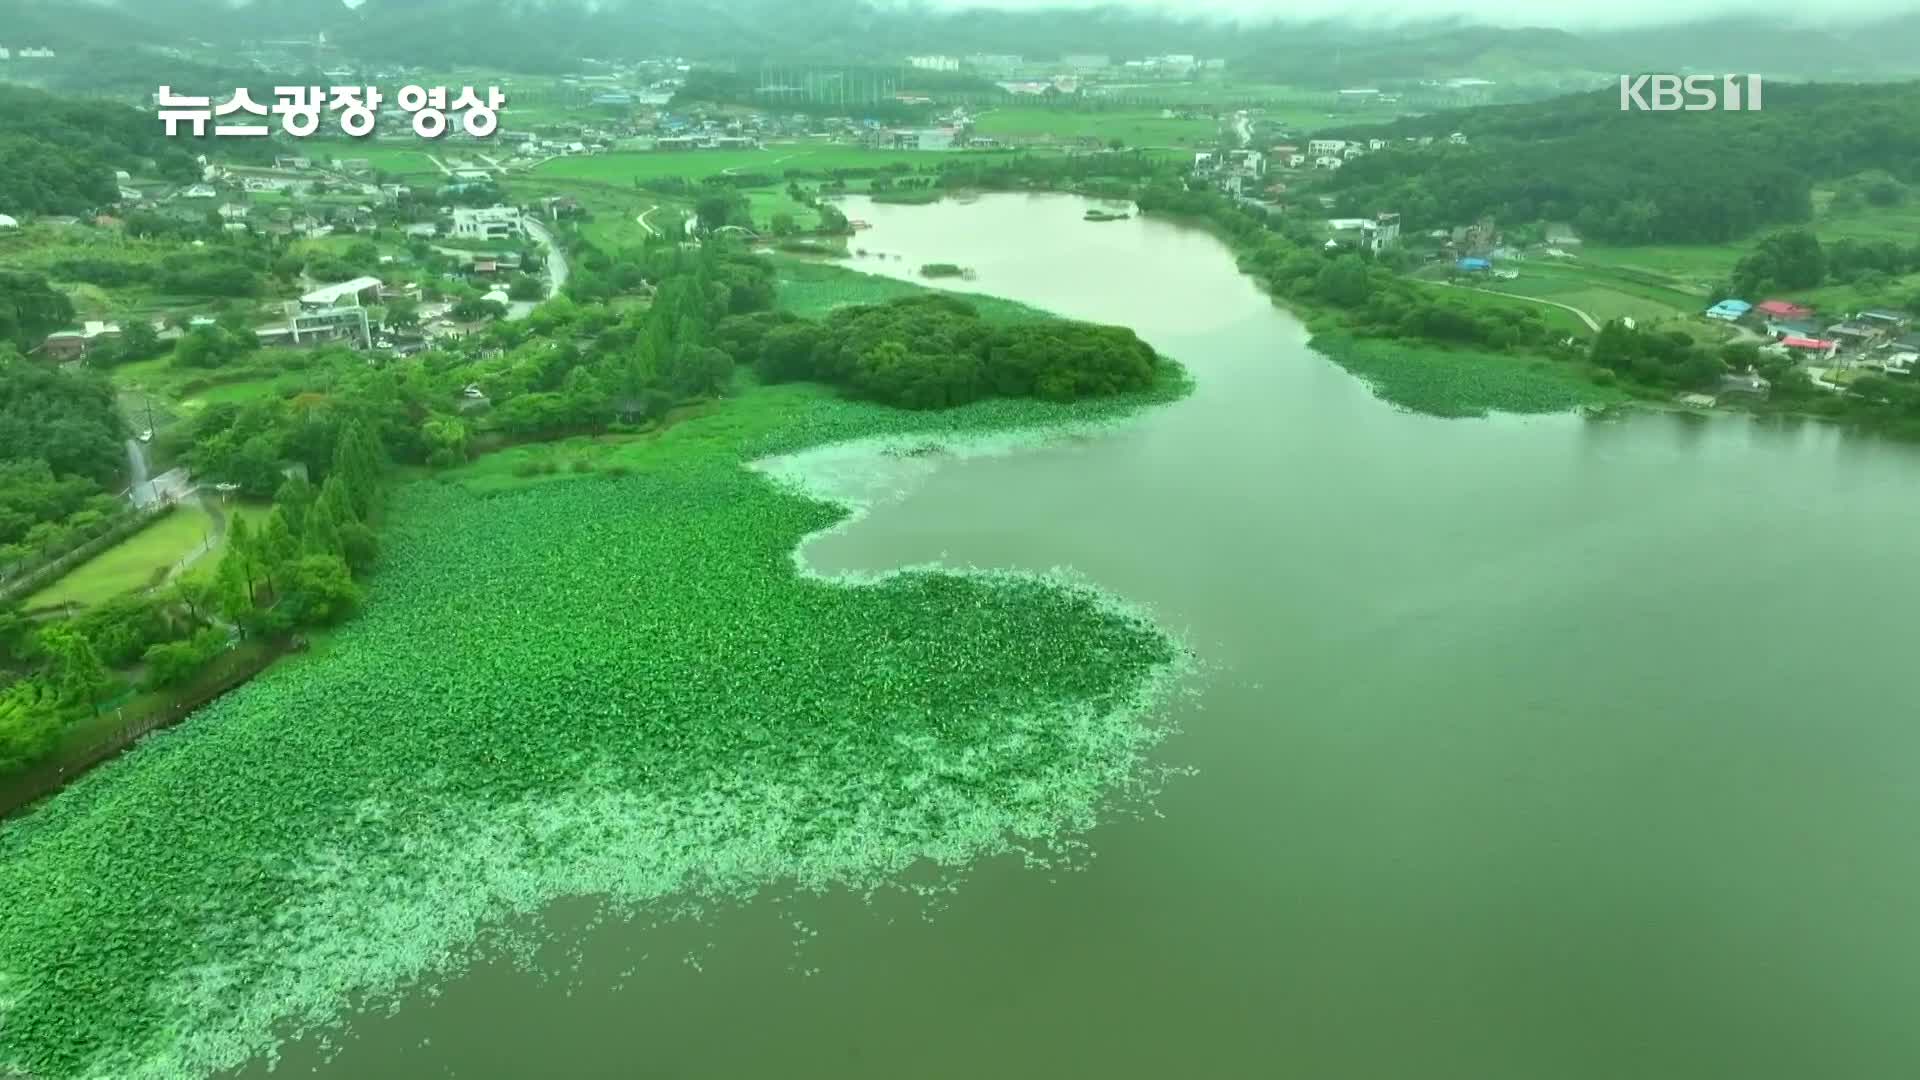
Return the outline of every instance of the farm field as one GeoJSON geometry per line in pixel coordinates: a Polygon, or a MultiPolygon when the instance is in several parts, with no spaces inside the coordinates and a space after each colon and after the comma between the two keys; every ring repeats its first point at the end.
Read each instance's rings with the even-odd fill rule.
{"type": "Polygon", "coordinates": [[[763,173],[778,178],[786,169],[827,170],[847,168],[873,168],[902,162],[917,168],[991,151],[910,151],[876,150],[842,146],[810,146],[798,144],[773,144],[761,150],[646,151],[565,157],[547,161],[526,175],[536,178],[573,178],[631,185],[634,181],[674,176],[696,179],[728,171],[763,173]]]}
{"type": "Polygon", "coordinates": [[[1030,138],[1049,136],[1062,140],[1088,138],[1104,141],[1117,138],[1130,146],[1191,146],[1213,143],[1219,135],[1219,124],[1211,119],[1162,118],[1160,110],[1122,111],[1090,111],[1019,106],[992,109],[978,115],[975,126],[978,134],[1001,138],[1030,138]]]}
{"type": "Polygon", "coordinates": [[[1707,299],[1640,281],[1610,269],[1536,260],[1520,265],[1518,279],[1489,281],[1486,286],[1500,291],[1558,301],[1584,310],[1602,322],[1615,318],[1631,317],[1640,323],[1697,317],[1707,299]]]}
{"type": "Polygon", "coordinates": [[[398,125],[397,131],[405,134],[405,140],[381,141],[377,135],[396,126],[384,123],[376,131],[376,137],[364,139],[310,139],[301,141],[300,152],[318,163],[333,159],[367,159],[373,169],[404,177],[442,176],[442,172],[429,158],[430,154],[445,160],[448,155],[463,156],[478,144],[433,142],[418,139],[407,125],[398,125]]]}

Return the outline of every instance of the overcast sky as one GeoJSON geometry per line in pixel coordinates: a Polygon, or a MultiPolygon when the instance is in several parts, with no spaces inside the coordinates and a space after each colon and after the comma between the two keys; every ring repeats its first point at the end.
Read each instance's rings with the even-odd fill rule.
{"type": "Polygon", "coordinates": [[[1914,12],[1917,0],[1699,0],[1188,0],[1173,4],[1160,0],[921,0],[937,7],[1019,9],[1109,6],[1123,6],[1162,10],[1189,16],[1206,13],[1274,19],[1350,18],[1371,21],[1401,21],[1411,18],[1464,17],[1472,21],[1501,26],[1538,26],[1571,29],[1652,25],[1733,16],[1773,23],[1821,24],[1855,22],[1914,12]]]}

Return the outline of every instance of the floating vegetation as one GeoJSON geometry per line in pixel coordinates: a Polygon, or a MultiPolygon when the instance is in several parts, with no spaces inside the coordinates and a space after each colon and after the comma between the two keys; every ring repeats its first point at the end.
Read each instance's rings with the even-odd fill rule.
{"type": "Polygon", "coordinates": [[[1084,215],[1084,220],[1092,222],[1101,222],[1125,220],[1129,219],[1129,214],[1125,212],[1115,212],[1105,211],[1095,208],[1089,208],[1084,215]]]}
{"type": "Polygon", "coordinates": [[[922,265],[919,272],[921,276],[930,278],[951,277],[962,277],[971,278],[975,274],[969,269],[952,263],[930,263],[922,265]]]}
{"type": "MultiPolygon", "coordinates": [[[[915,283],[823,263],[787,258],[778,262],[778,302],[781,309],[812,318],[822,317],[837,308],[852,304],[877,304],[902,297],[924,295],[929,289],[915,283]]],[[[1047,313],[1014,301],[971,293],[967,298],[985,321],[998,323],[1048,317],[1047,313]]],[[[882,253],[872,253],[878,258],[888,258],[882,253]]]]}
{"type": "Polygon", "coordinates": [[[796,544],[849,512],[743,463],[848,438],[897,438],[905,463],[935,467],[917,448],[984,453],[1022,436],[960,437],[1036,425],[1100,425],[1186,390],[1171,364],[1152,392],[1077,407],[1000,400],[932,414],[843,401],[814,386],[759,388],[643,442],[580,443],[595,470],[523,479],[514,470],[545,447],[493,454],[442,483],[415,483],[398,495],[366,612],[329,639],[87,776],[28,816],[0,827],[0,1068],[50,1078],[201,1076],[274,1054],[280,1038],[334,1024],[351,1003],[396,1003],[399,990],[456,967],[489,937],[566,896],[597,896],[616,906],[746,898],[769,886],[881,888],[914,866],[962,867],[987,853],[1048,850],[1094,824],[1104,800],[1144,775],[1142,755],[1162,734],[1147,717],[1181,670],[1183,651],[1141,613],[1083,584],[1029,575],[903,571],[866,581],[828,580],[795,571],[796,544]]]}
{"type": "Polygon", "coordinates": [[[1474,349],[1449,349],[1394,339],[1361,338],[1325,333],[1314,336],[1309,345],[1367,383],[1377,396],[1412,411],[1445,418],[1483,417],[1492,411],[1525,414],[1564,412],[1585,405],[1600,405],[1626,400],[1623,392],[1585,380],[1573,364],[1537,361],[1474,349]]]}

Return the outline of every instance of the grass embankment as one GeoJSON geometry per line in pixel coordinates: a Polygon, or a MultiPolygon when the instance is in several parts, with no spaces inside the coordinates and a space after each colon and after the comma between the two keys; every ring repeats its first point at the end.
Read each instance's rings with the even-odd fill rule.
{"type": "Polygon", "coordinates": [[[396,494],[367,610],[312,653],[290,658],[164,737],[146,741],[0,832],[0,977],[8,1007],[1,1063],[39,1076],[203,1074],[244,1062],[283,1037],[456,962],[484,928],[565,895],[599,895],[625,906],[684,892],[737,897],[772,883],[880,885],[918,861],[952,866],[1016,846],[1043,856],[1051,837],[1091,825],[1104,798],[1135,772],[1155,733],[1141,718],[1179,653],[1145,618],[1087,590],[1024,576],[908,572],[858,585],[803,576],[790,557],[800,539],[846,513],[748,469],[757,457],[865,435],[928,440],[1032,424],[1106,421],[1182,392],[1174,368],[1154,394],[1073,406],[1005,401],[919,414],[843,400],[816,386],[756,388],[646,439],[583,440],[566,448],[592,471],[525,480],[520,465],[554,447],[512,449],[396,494]]]}
{"type": "Polygon", "coordinates": [[[1493,411],[1527,414],[1560,412],[1579,407],[1625,402],[1628,396],[1616,388],[1596,384],[1569,362],[1467,349],[1452,349],[1388,339],[1356,338],[1349,335],[1322,333],[1312,339],[1311,346],[1366,382],[1377,396],[1412,411],[1448,418],[1481,417],[1493,411]]]}

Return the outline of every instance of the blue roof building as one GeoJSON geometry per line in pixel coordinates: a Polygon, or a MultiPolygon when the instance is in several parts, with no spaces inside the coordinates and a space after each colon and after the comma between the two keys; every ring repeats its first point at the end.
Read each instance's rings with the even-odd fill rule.
{"type": "Polygon", "coordinates": [[[1705,313],[1707,317],[1728,321],[1737,320],[1751,310],[1752,305],[1744,301],[1736,299],[1724,299],[1707,309],[1705,313]]]}
{"type": "Polygon", "coordinates": [[[1456,264],[1457,269],[1464,271],[1482,271],[1491,269],[1491,264],[1488,259],[1475,257],[1466,257],[1458,260],[1456,264]]]}

